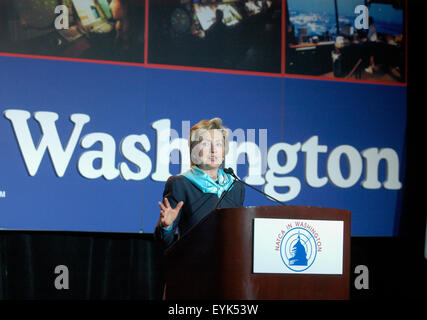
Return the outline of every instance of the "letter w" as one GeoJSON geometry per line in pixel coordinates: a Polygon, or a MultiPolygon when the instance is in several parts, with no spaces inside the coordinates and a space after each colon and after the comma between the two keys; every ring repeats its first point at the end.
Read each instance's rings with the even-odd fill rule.
{"type": "Polygon", "coordinates": [[[27,121],[31,117],[30,113],[24,110],[15,110],[9,109],[4,112],[5,117],[11,121],[25,164],[30,175],[34,176],[37,172],[46,149],[48,149],[50,157],[56,173],[58,177],[63,177],[74,150],[83,127],[86,123],[90,121],[90,116],[83,114],[75,114],[71,115],[70,120],[74,123],[74,127],[65,149],[62,146],[55,124],[58,119],[58,114],[51,112],[35,112],[34,117],[41,127],[42,135],[39,144],[36,149],[33,141],[27,121]]]}

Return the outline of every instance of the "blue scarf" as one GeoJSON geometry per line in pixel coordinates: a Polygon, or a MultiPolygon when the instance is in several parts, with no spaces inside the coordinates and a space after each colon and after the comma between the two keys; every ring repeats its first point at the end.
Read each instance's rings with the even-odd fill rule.
{"type": "Polygon", "coordinates": [[[232,177],[226,173],[221,169],[218,169],[218,183],[209,175],[197,167],[195,166],[191,168],[191,169],[184,173],[182,175],[192,182],[195,185],[204,193],[212,193],[217,194],[218,198],[220,197],[222,193],[228,189],[233,182],[232,177]]]}

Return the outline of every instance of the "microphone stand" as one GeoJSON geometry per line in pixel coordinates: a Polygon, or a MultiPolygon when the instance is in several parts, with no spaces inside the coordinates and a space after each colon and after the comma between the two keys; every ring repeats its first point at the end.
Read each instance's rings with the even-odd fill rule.
{"type": "Polygon", "coordinates": [[[233,176],[236,180],[233,181],[235,181],[237,180],[245,185],[246,185],[258,192],[262,194],[266,197],[273,201],[274,201],[282,205],[283,206],[287,206],[287,205],[271,196],[256,188],[250,185],[243,181],[235,175],[233,169],[229,168],[227,169],[226,169],[223,171],[233,176]]]}
{"type": "Polygon", "coordinates": [[[232,184],[230,186],[227,190],[223,192],[221,196],[217,202],[213,210],[213,211],[217,209],[218,205],[221,203],[225,196],[229,191],[232,187],[236,181],[237,180],[233,180],[232,184]]]}

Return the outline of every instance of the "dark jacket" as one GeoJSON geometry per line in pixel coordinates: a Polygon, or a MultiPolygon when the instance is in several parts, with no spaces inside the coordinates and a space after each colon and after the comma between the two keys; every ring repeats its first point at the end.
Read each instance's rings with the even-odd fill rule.
{"type": "MultiPolygon", "coordinates": [[[[178,202],[183,201],[184,203],[176,219],[172,225],[172,229],[169,231],[166,230],[158,223],[155,229],[155,237],[166,245],[172,244],[177,227],[180,235],[182,235],[212,211],[219,199],[217,195],[212,193],[204,193],[189,180],[183,176],[171,176],[166,182],[162,200],[166,196],[172,208],[175,208],[178,202]]],[[[217,208],[230,208],[243,206],[245,191],[243,184],[237,181],[223,199],[217,208]]]]}

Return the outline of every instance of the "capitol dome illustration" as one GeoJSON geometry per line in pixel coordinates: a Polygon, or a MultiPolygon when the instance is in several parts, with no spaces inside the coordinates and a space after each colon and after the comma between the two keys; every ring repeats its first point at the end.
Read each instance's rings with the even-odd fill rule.
{"type": "Polygon", "coordinates": [[[289,259],[289,264],[292,265],[303,266],[307,265],[307,255],[306,250],[304,246],[301,242],[300,234],[298,232],[298,239],[296,243],[292,247],[291,251],[293,255],[294,256],[289,259]]]}

